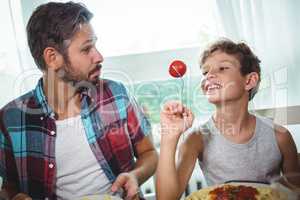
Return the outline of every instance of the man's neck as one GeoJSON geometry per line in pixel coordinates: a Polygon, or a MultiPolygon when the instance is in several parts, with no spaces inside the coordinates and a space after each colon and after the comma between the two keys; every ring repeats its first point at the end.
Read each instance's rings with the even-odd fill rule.
{"type": "Polygon", "coordinates": [[[58,116],[57,119],[60,120],[72,117],[78,115],[80,112],[80,95],[73,86],[69,83],[67,83],[60,79],[54,74],[49,73],[45,73],[43,77],[43,89],[48,103],[53,110],[56,114],[58,116]]]}

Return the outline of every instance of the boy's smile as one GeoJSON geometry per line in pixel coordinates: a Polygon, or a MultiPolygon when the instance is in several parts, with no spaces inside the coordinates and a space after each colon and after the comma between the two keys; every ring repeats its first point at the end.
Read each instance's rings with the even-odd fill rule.
{"type": "Polygon", "coordinates": [[[206,61],[201,68],[203,76],[204,76],[203,81],[201,87],[203,92],[211,103],[217,103],[235,99],[239,98],[242,96],[247,95],[247,91],[244,87],[246,78],[241,74],[240,69],[240,64],[238,60],[235,55],[230,55],[221,51],[215,51],[212,55],[208,57],[206,61]]]}

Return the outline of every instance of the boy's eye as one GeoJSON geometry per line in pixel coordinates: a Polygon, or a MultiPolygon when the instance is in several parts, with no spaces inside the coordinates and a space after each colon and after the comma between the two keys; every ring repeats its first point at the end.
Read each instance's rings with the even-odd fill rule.
{"type": "Polygon", "coordinates": [[[228,67],[220,66],[219,69],[221,71],[225,71],[223,70],[228,69],[228,67]]]}
{"type": "Polygon", "coordinates": [[[82,51],[86,53],[90,51],[91,47],[89,46],[87,47],[82,49],[82,51]]]}
{"type": "Polygon", "coordinates": [[[204,71],[203,70],[202,75],[205,75],[209,72],[205,71],[204,71]]]}

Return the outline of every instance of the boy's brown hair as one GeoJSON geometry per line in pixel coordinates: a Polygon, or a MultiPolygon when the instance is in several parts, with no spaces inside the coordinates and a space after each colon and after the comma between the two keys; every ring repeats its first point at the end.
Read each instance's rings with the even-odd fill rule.
{"type": "Polygon", "coordinates": [[[260,75],[261,71],[260,64],[261,61],[258,58],[251,50],[248,45],[243,42],[237,43],[234,42],[228,39],[222,39],[214,43],[207,49],[203,52],[201,57],[200,64],[201,66],[205,63],[206,59],[210,56],[216,51],[218,50],[222,52],[226,53],[230,55],[234,55],[239,61],[241,66],[240,73],[244,76],[252,72],[256,72],[258,74],[259,78],[258,82],[256,87],[252,88],[249,92],[249,101],[253,99],[258,90],[260,81],[261,80],[260,75]]]}

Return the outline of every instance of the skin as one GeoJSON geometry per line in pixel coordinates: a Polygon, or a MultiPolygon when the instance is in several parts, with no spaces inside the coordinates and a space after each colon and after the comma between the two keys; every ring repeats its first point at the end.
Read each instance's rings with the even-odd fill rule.
{"type": "MultiPolygon", "coordinates": [[[[69,47],[68,48],[68,63],[64,58],[57,50],[51,47],[45,48],[43,55],[47,66],[47,70],[43,72],[44,91],[49,104],[57,115],[58,120],[62,120],[68,118],[73,117],[80,114],[80,94],[77,90],[76,85],[82,83],[89,84],[91,87],[98,82],[101,71],[101,64],[103,61],[103,57],[95,46],[97,39],[91,25],[89,24],[82,24],[81,28],[72,39],[69,47]]],[[[155,149],[149,137],[144,137],[135,147],[137,151],[137,158],[135,166],[133,170],[129,172],[119,174],[112,186],[111,190],[114,192],[122,188],[125,192],[124,198],[129,200],[134,199],[138,199],[139,186],[155,173],[158,157],[155,149]]],[[[15,200],[27,200],[32,199],[25,194],[20,193],[14,196],[14,189],[10,189],[6,186],[6,192],[15,200]]]]}
{"type": "MultiPolygon", "coordinates": [[[[258,74],[253,72],[243,77],[240,72],[240,62],[233,56],[220,51],[216,51],[208,58],[201,69],[204,76],[202,83],[202,89],[208,100],[216,106],[216,111],[213,116],[214,121],[216,126],[224,136],[230,141],[241,144],[245,143],[250,140],[253,135],[255,127],[255,117],[248,112],[248,92],[251,88],[255,87],[258,81],[258,74]]],[[[188,135],[179,148],[178,159],[175,163],[175,152],[180,137],[184,131],[191,127],[193,120],[193,115],[190,110],[179,102],[167,102],[163,108],[161,114],[161,125],[162,129],[161,146],[159,161],[157,171],[156,187],[158,200],[172,200],[179,199],[187,185],[192,173],[198,157],[201,159],[204,148],[201,133],[193,133],[188,135]]],[[[300,173],[299,163],[297,161],[297,152],[295,144],[288,130],[280,126],[276,125],[275,130],[276,139],[283,158],[281,168],[283,174],[300,173]]],[[[295,178],[289,178],[289,182],[296,186],[300,186],[300,181],[295,178]]]]}

